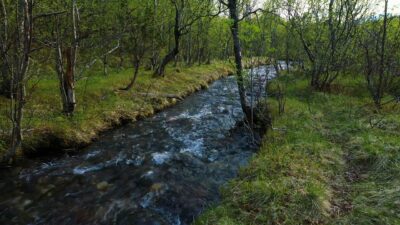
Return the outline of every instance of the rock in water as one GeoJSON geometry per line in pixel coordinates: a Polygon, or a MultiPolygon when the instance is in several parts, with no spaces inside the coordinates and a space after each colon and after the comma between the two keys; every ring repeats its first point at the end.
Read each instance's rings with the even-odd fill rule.
{"type": "Polygon", "coordinates": [[[103,192],[107,191],[110,186],[110,184],[108,182],[104,181],[102,182],[101,182],[97,184],[97,188],[99,191],[103,191],[103,192]]]}

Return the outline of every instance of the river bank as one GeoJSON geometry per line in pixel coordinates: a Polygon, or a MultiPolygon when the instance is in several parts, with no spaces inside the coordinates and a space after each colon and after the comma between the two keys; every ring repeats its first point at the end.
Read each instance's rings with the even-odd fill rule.
{"type": "MultiPolygon", "coordinates": [[[[67,117],[62,114],[58,91],[57,80],[52,77],[41,78],[33,81],[28,89],[32,92],[25,110],[25,117],[23,121],[24,129],[24,153],[19,152],[19,157],[49,154],[57,154],[67,152],[77,151],[93,142],[101,132],[117,127],[126,122],[132,122],[142,118],[148,117],[159,111],[176,103],[188,95],[205,87],[210,83],[232,73],[232,66],[227,63],[216,62],[209,65],[175,68],[168,68],[166,78],[154,78],[151,71],[141,71],[134,87],[129,91],[119,91],[118,89],[127,85],[131,79],[132,69],[128,69],[118,72],[113,72],[106,77],[99,72],[91,74],[86,78],[79,81],[76,88],[78,106],[73,117],[67,117]]],[[[6,133],[10,128],[6,113],[8,101],[2,97],[0,104],[2,111],[0,115],[0,130],[2,131],[0,145],[0,156],[4,153],[6,146],[6,133]]]]}
{"type": "Polygon", "coordinates": [[[247,167],[243,168],[238,178],[223,188],[222,202],[205,213],[195,224],[212,225],[306,224],[400,224],[400,197],[399,193],[400,177],[400,105],[395,103],[385,104],[382,110],[377,114],[369,95],[364,87],[361,79],[343,78],[337,81],[331,93],[314,92],[308,88],[308,80],[302,75],[288,75],[272,81],[270,91],[272,95],[278,83],[286,87],[286,109],[283,115],[278,114],[278,103],[273,97],[270,101],[273,118],[273,128],[267,133],[263,146],[247,167]]]}

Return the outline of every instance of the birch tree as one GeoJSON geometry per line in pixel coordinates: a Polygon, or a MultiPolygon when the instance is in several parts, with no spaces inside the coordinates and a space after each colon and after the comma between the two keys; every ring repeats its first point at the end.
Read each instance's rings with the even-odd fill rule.
{"type": "Polygon", "coordinates": [[[239,0],[219,0],[219,2],[228,8],[229,13],[229,17],[231,21],[230,29],[232,37],[235,61],[237,83],[238,87],[241,106],[243,111],[247,118],[252,121],[251,117],[253,117],[252,113],[252,109],[247,100],[246,94],[246,90],[244,84],[244,74],[242,58],[242,49],[241,42],[239,36],[240,31],[239,30],[239,23],[245,18],[261,10],[262,9],[249,10],[241,15],[240,12],[240,6],[243,6],[239,0]]]}
{"type": "Polygon", "coordinates": [[[54,36],[55,64],[59,82],[59,86],[63,109],[63,112],[67,115],[72,115],[75,109],[76,104],[75,89],[75,78],[77,58],[79,43],[78,31],[79,13],[76,0],[72,0],[69,4],[69,13],[65,15],[60,15],[56,17],[54,25],[54,36]],[[62,20],[64,17],[66,21],[64,24],[62,20]]]}
{"type": "Polygon", "coordinates": [[[11,142],[10,147],[5,157],[6,161],[12,162],[15,156],[17,151],[21,150],[23,138],[22,125],[23,113],[26,100],[26,96],[25,89],[28,79],[27,75],[29,67],[32,44],[33,26],[33,10],[34,0],[22,0],[11,3],[4,0],[0,1],[3,14],[3,22],[1,30],[6,31],[2,34],[1,43],[3,49],[6,44],[8,50],[2,49],[2,58],[5,60],[7,66],[5,70],[10,77],[10,118],[12,123],[11,138],[11,142]],[[10,9],[13,5],[12,12],[7,12],[7,8],[10,9]],[[11,16],[14,19],[10,20],[11,16]]]}

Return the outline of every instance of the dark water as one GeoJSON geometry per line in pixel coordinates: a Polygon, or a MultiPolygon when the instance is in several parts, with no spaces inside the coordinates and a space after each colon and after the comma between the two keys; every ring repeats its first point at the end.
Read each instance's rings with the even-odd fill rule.
{"type": "MultiPolygon", "coordinates": [[[[48,160],[34,160],[24,167],[0,171],[0,224],[122,224],[145,225],[179,225],[190,224],[207,206],[218,201],[219,196],[218,191],[220,186],[236,176],[239,167],[245,165],[258,147],[254,137],[245,127],[236,125],[243,117],[238,97],[236,84],[233,76],[215,82],[206,90],[196,93],[175,106],[152,117],[121,128],[103,135],[100,140],[78,155],[48,160]]],[[[269,70],[269,76],[274,76],[273,67],[261,67],[256,69],[260,76],[255,76],[253,82],[260,91],[266,79],[265,75],[269,70]]]]}

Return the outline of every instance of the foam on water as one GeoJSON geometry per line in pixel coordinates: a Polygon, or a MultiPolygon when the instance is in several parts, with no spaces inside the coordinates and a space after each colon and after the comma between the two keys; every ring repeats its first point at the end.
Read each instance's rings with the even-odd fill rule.
{"type": "Polygon", "coordinates": [[[78,175],[83,175],[87,173],[96,171],[100,170],[104,168],[104,164],[102,163],[92,166],[81,167],[77,167],[73,169],[73,174],[78,175]]]}
{"type": "Polygon", "coordinates": [[[163,152],[161,153],[154,153],[152,154],[152,158],[153,162],[157,165],[161,165],[163,164],[171,158],[171,153],[167,152],[163,152]]]}
{"type": "Polygon", "coordinates": [[[127,164],[125,165],[128,165],[139,166],[143,164],[145,157],[143,156],[139,155],[137,156],[133,156],[132,159],[127,159],[125,163],[127,164]]]}
{"type": "Polygon", "coordinates": [[[188,153],[193,154],[193,155],[198,157],[202,157],[204,152],[204,142],[203,138],[195,139],[194,140],[187,138],[189,139],[184,140],[185,148],[180,149],[180,153],[188,153]]]}
{"type": "Polygon", "coordinates": [[[108,167],[115,166],[116,166],[122,163],[122,162],[126,162],[125,157],[126,159],[126,154],[122,153],[124,152],[119,152],[117,156],[115,158],[102,163],[95,163],[92,165],[88,165],[82,166],[80,165],[74,168],[72,172],[73,174],[78,175],[82,175],[87,173],[101,170],[108,167]]]}
{"type": "Polygon", "coordinates": [[[85,154],[87,155],[83,158],[88,159],[92,158],[98,155],[101,151],[100,150],[96,150],[96,151],[91,152],[87,154],[85,154]]]}

